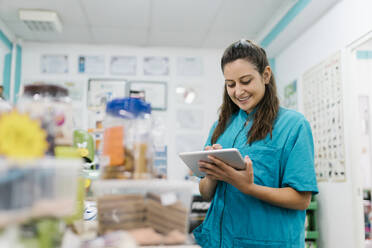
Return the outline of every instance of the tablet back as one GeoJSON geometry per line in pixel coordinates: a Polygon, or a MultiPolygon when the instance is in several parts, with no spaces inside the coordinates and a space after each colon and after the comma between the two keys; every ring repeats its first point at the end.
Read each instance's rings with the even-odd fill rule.
{"type": "Polygon", "coordinates": [[[188,167],[193,171],[194,175],[200,177],[204,177],[206,173],[199,171],[199,165],[198,163],[200,160],[210,162],[212,161],[206,156],[210,155],[214,156],[236,169],[245,169],[245,164],[243,159],[239,151],[235,148],[231,148],[227,149],[211,150],[206,151],[186,152],[180,153],[179,156],[188,167]]]}

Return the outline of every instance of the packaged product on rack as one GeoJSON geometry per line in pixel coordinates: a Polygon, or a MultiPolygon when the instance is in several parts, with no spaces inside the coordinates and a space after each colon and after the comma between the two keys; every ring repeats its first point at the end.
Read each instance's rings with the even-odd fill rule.
{"type": "Polygon", "coordinates": [[[103,168],[103,178],[129,179],[132,178],[152,178],[152,168],[153,146],[151,136],[151,109],[150,105],[138,98],[123,98],[121,99],[115,99],[109,102],[106,107],[106,115],[103,122],[104,132],[101,150],[102,155],[109,159],[109,165],[103,168]]]}
{"type": "Polygon", "coordinates": [[[54,146],[72,146],[73,142],[73,138],[72,134],[73,126],[72,107],[70,98],[68,96],[68,90],[60,86],[44,84],[33,84],[31,85],[26,85],[21,96],[18,101],[17,108],[20,111],[29,114],[31,118],[40,120],[43,128],[47,131],[47,139],[50,146],[47,154],[54,154],[54,146]]]}
{"type": "Polygon", "coordinates": [[[93,182],[92,189],[97,200],[97,207],[98,213],[97,217],[100,235],[110,232],[120,230],[128,231],[135,239],[139,245],[183,244],[187,241],[189,226],[189,217],[192,193],[195,187],[194,183],[186,181],[174,181],[159,179],[154,179],[150,180],[98,180],[93,182]]]}

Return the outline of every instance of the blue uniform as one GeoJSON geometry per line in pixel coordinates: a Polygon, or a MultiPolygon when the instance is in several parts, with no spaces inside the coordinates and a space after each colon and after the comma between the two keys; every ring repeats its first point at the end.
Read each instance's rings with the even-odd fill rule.
{"type": "MultiPolygon", "coordinates": [[[[305,243],[304,226],[306,211],[283,208],[275,206],[243,193],[233,186],[219,180],[214,197],[204,222],[194,230],[194,235],[198,244],[205,248],[214,247],[284,248],[303,248],[305,243]]],[[[314,167],[314,151],[313,140],[310,125],[303,115],[293,110],[280,108],[274,127],[271,138],[269,133],[265,139],[256,141],[251,145],[247,144],[247,134],[254,120],[250,120],[246,126],[246,121],[252,118],[253,113],[248,114],[241,110],[233,116],[230,123],[224,132],[218,139],[216,143],[221,144],[223,148],[238,148],[243,157],[247,154],[253,162],[254,178],[255,184],[276,188],[291,187],[298,191],[312,191],[315,195],[318,191],[314,167]]],[[[206,145],[211,145],[211,135],[217,123],[211,129],[206,145]]]]}

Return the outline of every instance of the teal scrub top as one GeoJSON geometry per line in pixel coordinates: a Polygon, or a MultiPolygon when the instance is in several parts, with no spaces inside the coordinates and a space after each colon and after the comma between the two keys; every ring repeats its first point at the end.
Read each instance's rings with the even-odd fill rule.
{"type": "MultiPolygon", "coordinates": [[[[284,248],[302,248],[305,244],[305,210],[294,210],[275,206],[243,193],[233,186],[222,181],[218,181],[215,194],[205,219],[203,223],[194,230],[194,236],[198,244],[205,248],[214,247],[284,248]]],[[[309,123],[301,113],[280,107],[274,126],[271,138],[269,133],[265,139],[253,142],[251,145],[247,144],[247,133],[252,125],[253,112],[249,114],[241,110],[235,114],[224,132],[218,139],[216,143],[222,145],[223,148],[237,148],[243,156],[248,155],[253,162],[254,178],[255,184],[276,188],[290,187],[298,191],[310,191],[314,194],[318,193],[314,164],[314,149],[312,133],[309,123]],[[244,125],[248,119],[248,124],[244,125]]],[[[211,130],[206,145],[211,145],[211,135],[218,122],[215,122],[211,130]]]]}

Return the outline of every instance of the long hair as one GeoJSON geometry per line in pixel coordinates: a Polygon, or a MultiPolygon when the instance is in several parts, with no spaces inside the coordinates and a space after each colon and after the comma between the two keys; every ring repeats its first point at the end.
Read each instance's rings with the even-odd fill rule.
{"type": "MultiPolygon", "coordinates": [[[[256,110],[254,114],[252,127],[247,134],[247,140],[250,145],[255,141],[262,140],[269,134],[272,139],[272,134],[273,126],[279,110],[279,101],[274,76],[272,73],[268,84],[265,84],[265,92],[263,97],[256,107],[256,110]]],[[[265,50],[252,42],[248,40],[241,40],[234,43],[227,47],[221,59],[221,68],[223,72],[225,65],[239,59],[245,60],[251,63],[262,76],[265,69],[269,64],[265,50]]],[[[213,145],[225,130],[232,116],[239,111],[239,107],[232,101],[227,92],[226,86],[224,86],[223,102],[219,110],[219,116],[218,123],[212,135],[211,142],[213,145]]]]}

